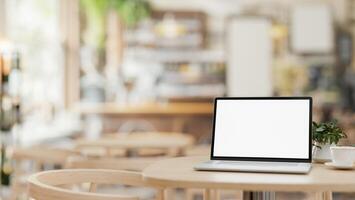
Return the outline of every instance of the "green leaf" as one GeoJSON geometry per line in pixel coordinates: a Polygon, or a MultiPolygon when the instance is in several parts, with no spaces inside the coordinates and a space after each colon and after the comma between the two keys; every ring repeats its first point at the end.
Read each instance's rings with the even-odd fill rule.
{"type": "Polygon", "coordinates": [[[106,19],[108,10],[112,9],[116,11],[126,26],[133,26],[141,20],[150,15],[151,8],[149,2],[146,0],[80,0],[80,5],[86,17],[86,25],[84,33],[84,38],[85,42],[91,45],[95,46],[99,48],[103,48],[105,39],[105,33],[106,19]]]}
{"type": "Polygon", "coordinates": [[[315,128],[317,129],[315,130],[320,132],[325,130],[325,128],[324,127],[315,128]]]}
{"type": "Polygon", "coordinates": [[[337,121],[332,121],[330,122],[326,122],[318,124],[315,122],[312,123],[312,137],[313,141],[318,143],[321,144],[337,144],[340,139],[348,137],[338,125],[337,121]]]}

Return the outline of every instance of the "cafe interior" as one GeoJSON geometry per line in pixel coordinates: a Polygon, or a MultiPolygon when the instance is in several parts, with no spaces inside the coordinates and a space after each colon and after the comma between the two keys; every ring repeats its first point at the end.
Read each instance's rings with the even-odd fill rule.
{"type": "MultiPolygon", "coordinates": [[[[0,0],[0,134],[1,150],[0,167],[1,173],[0,200],[44,199],[51,200],[115,200],[158,199],[174,200],[281,199],[329,199],[340,200],[355,199],[355,173],[352,169],[340,170],[325,166],[323,162],[331,160],[330,146],[355,146],[355,0],[94,0],[0,0]],[[295,97],[310,96],[313,100],[313,138],[314,148],[329,153],[313,155],[313,161],[321,173],[314,168],[310,175],[286,175],[243,173],[243,182],[234,183],[229,176],[237,177],[239,173],[217,172],[210,181],[208,172],[195,172],[192,168],[179,175],[177,171],[187,168],[187,162],[178,158],[203,158],[208,161],[211,149],[214,109],[214,98],[219,97],[295,97]],[[265,192],[259,197],[248,196],[245,190],[265,192]],[[318,137],[319,131],[329,130],[330,137],[323,139],[318,137]],[[252,182],[262,175],[267,183],[252,182]],[[162,179],[153,179],[153,171],[162,179]],[[336,181],[341,176],[350,178],[336,181]],[[319,173],[318,178],[312,177],[315,172],[319,173]]],[[[242,141],[253,147],[254,141],[242,141]]]]}

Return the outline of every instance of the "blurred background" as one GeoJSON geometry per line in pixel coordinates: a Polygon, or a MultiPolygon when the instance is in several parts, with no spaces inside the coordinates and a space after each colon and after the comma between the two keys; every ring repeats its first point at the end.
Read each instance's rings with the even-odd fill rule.
{"type": "Polygon", "coordinates": [[[219,96],[312,96],[314,101],[314,121],[321,122],[337,119],[349,137],[341,141],[346,144],[355,144],[355,41],[355,0],[304,0],[300,1],[286,0],[0,0],[0,56],[1,88],[0,95],[1,133],[2,183],[8,185],[11,168],[11,150],[13,146],[26,147],[42,144],[49,144],[68,148],[76,138],[96,139],[106,134],[134,132],[179,132],[193,136],[197,144],[209,144],[210,140],[213,110],[213,98],[219,96]]]}

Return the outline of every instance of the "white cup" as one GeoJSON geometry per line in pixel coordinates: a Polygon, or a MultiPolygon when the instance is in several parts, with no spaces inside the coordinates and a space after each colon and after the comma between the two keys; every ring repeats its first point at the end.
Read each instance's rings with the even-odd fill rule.
{"type": "Polygon", "coordinates": [[[339,166],[353,166],[354,162],[355,154],[355,147],[347,146],[335,146],[330,148],[331,150],[331,155],[333,164],[339,166]]]}

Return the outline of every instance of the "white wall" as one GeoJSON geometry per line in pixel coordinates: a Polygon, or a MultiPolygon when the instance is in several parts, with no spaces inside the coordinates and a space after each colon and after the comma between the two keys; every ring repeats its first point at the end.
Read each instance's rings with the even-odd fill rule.
{"type": "Polygon", "coordinates": [[[227,73],[227,96],[271,96],[273,91],[272,86],[272,61],[273,57],[272,52],[272,40],[270,36],[271,28],[271,21],[265,18],[255,17],[250,17],[240,18],[236,17],[231,20],[228,25],[227,38],[227,66],[228,64],[227,73]]]}
{"type": "Polygon", "coordinates": [[[290,40],[292,49],[296,52],[301,53],[332,53],[334,48],[334,34],[333,21],[330,8],[327,4],[316,4],[308,3],[306,4],[301,4],[294,7],[291,12],[290,24],[291,40],[290,40]]]}

